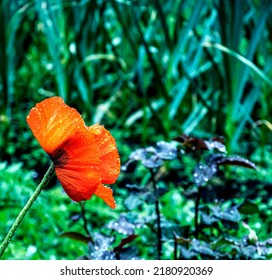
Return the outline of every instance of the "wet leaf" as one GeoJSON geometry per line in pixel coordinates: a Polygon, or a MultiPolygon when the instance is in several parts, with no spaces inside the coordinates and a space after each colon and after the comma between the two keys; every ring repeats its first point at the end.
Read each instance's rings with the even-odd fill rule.
{"type": "MultiPolygon", "coordinates": [[[[157,198],[156,197],[154,193],[154,190],[147,185],[148,186],[143,187],[136,185],[126,185],[126,186],[129,190],[131,194],[125,200],[125,206],[129,209],[131,210],[136,207],[143,203],[143,201],[151,204],[155,202],[157,198]]],[[[158,194],[161,195],[168,191],[164,188],[159,188],[158,190],[158,194]]]]}
{"type": "Polygon", "coordinates": [[[69,232],[66,232],[61,234],[60,237],[62,238],[64,237],[69,238],[74,240],[79,241],[85,244],[87,244],[92,241],[91,237],[89,237],[77,232],[72,232],[73,231],[69,232]]]}
{"type": "Polygon", "coordinates": [[[123,170],[126,170],[129,164],[133,161],[141,161],[143,165],[147,167],[148,168],[158,168],[163,165],[163,161],[166,160],[172,160],[176,158],[177,156],[177,149],[174,144],[175,143],[169,143],[162,141],[158,141],[155,147],[154,146],[150,146],[146,148],[140,148],[131,153],[129,160],[123,167],[123,170]]]}
{"type": "Polygon", "coordinates": [[[206,159],[206,163],[209,165],[211,165],[216,164],[217,166],[222,165],[240,166],[243,167],[254,169],[256,169],[256,167],[254,163],[250,161],[239,156],[228,156],[221,154],[211,154],[213,155],[209,155],[206,159]]]}
{"type": "Polygon", "coordinates": [[[204,213],[201,213],[201,219],[203,223],[207,225],[211,225],[216,222],[218,221],[218,219],[212,215],[208,215],[204,213]]]}
{"type": "Polygon", "coordinates": [[[126,207],[128,210],[132,210],[136,208],[137,207],[142,204],[142,202],[138,196],[139,195],[132,194],[130,195],[125,199],[124,203],[126,207]]]}
{"type": "Polygon", "coordinates": [[[116,259],[115,255],[113,251],[109,249],[112,244],[114,240],[114,237],[108,237],[103,235],[99,233],[95,233],[93,238],[95,243],[94,245],[90,243],[89,244],[89,248],[91,252],[90,257],[90,259],[95,260],[114,260],[116,259]]]}
{"type": "Polygon", "coordinates": [[[126,188],[130,190],[128,191],[137,192],[142,192],[144,189],[144,187],[134,184],[126,184],[126,188]]]}
{"type": "Polygon", "coordinates": [[[163,160],[161,159],[156,155],[151,155],[151,156],[142,160],[142,164],[146,167],[151,169],[154,168],[158,168],[163,165],[163,160]]]}
{"type": "Polygon", "coordinates": [[[208,182],[214,175],[217,171],[217,169],[216,165],[213,165],[213,164],[209,166],[202,163],[199,163],[195,168],[193,175],[193,178],[195,185],[200,186],[201,186],[208,182]]]}
{"type": "Polygon", "coordinates": [[[189,260],[192,259],[197,256],[197,253],[193,251],[187,249],[183,247],[182,247],[180,251],[182,258],[183,259],[189,260]]]}
{"type": "Polygon", "coordinates": [[[204,255],[209,256],[215,257],[219,255],[218,254],[210,248],[209,244],[204,242],[200,242],[199,240],[194,239],[191,244],[192,245],[192,249],[193,251],[204,255]]]}
{"type": "Polygon", "coordinates": [[[216,218],[220,218],[219,219],[228,221],[236,223],[240,221],[241,217],[239,212],[236,207],[231,208],[224,211],[223,211],[218,207],[217,206],[212,208],[213,214],[216,218]]]}
{"type": "Polygon", "coordinates": [[[240,249],[242,254],[247,258],[252,258],[257,251],[257,250],[256,246],[255,246],[249,245],[251,246],[241,246],[240,249]]]}
{"type": "Polygon", "coordinates": [[[130,246],[129,247],[123,248],[121,252],[118,255],[118,259],[123,260],[140,260],[140,258],[136,255],[138,255],[138,251],[137,248],[130,246]]]}
{"type": "Polygon", "coordinates": [[[213,137],[212,139],[208,140],[204,140],[199,138],[193,137],[191,137],[185,134],[179,136],[174,139],[175,140],[178,142],[180,142],[185,146],[193,150],[213,150],[215,149],[221,152],[226,153],[226,147],[223,143],[223,138],[221,137],[213,137]]]}
{"type": "Polygon", "coordinates": [[[75,214],[73,215],[72,215],[70,219],[73,221],[77,221],[81,219],[82,217],[82,215],[80,214],[75,214]]]}
{"type": "Polygon", "coordinates": [[[158,143],[157,141],[157,154],[161,159],[168,160],[172,160],[176,158],[177,156],[177,149],[174,143],[168,143],[163,141],[159,141],[158,143]]]}
{"type": "Polygon", "coordinates": [[[132,223],[128,221],[127,220],[124,215],[120,215],[118,221],[111,221],[106,227],[110,229],[112,229],[122,234],[129,235],[130,235],[134,234],[134,230],[136,226],[132,223]]]}
{"type": "Polygon", "coordinates": [[[267,244],[272,246],[272,238],[268,238],[264,243],[265,243],[266,246],[267,244]]]}

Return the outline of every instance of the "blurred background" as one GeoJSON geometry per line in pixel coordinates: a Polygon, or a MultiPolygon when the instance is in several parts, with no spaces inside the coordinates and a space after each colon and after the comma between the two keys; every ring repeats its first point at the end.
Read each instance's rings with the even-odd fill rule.
{"type": "MultiPolygon", "coordinates": [[[[110,130],[116,140],[122,162],[126,162],[135,149],[152,145],[159,141],[169,142],[181,134],[208,139],[214,136],[222,136],[228,152],[239,154],[255,162],[262,171],[258,180],[267,180],[266,199],[257,203],[268,206],[267,218],[271,212],[272,201],[267,198],[271,192],[272,169],[271,165],[272,121],[272,5],[270,0],[205,0],[134,1],[124,0],[80,0],[76,1],[54,0],[0,0],[0,199],[0,235],[2,239],[18,213],[47,169],[50,161],[33,136],[25,120],[30,110],[37,102],[54,95],[61,96],[65,102],[79,111],[87,124],[100,123],[110,130]]],[[[74,259],[86,253],[86,245],[58,236],[74,226],[73,231],[82,231],[82,222],[79,217],[80,208],[64,195],[59,185],[53,180],[50,187],[42,195],[35,204],[6,253],[6,258],[29,259],[74,259]]],[[[118,216],[120,212],[111,210],[94,198],[87,206],[91,227],[96,229],[118,216]]],[[[115,187],[121,211],[126,211],[122,203],[127,191],[123,187],[129,179],[122,173],[115,187]]],[[[144,249],[145,238],[137,245],[143,258],[152,258],[152,252],[144,249]]],[[[190,172],[185,170],[193,165],[188,159],[184,173],[185,179],[190,172]]],[[[268,224],[263,233],[266,238],[270,230],[268,224]]],[[[252,173],[243,173],[242,177],[252,178],[252,173]]],[[[170,254],[165,247],[165,258],[170,258],[170,254]]],[[[256,220],[265,218],[259,215],[256,220]]]]}

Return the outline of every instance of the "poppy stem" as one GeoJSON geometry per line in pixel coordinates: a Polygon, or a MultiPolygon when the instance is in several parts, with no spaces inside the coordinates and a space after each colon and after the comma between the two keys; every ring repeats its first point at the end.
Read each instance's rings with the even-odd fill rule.
{"type": "Polygon", "coordinates": [[[91,243],[94,244],[94,242],[91,236],[90,232],[88,228],[88,222],[86,218],[85,207],[85,202],[81,201],[80,203],[81,211],[82,216],[84,225],[83,226],[89,238],[91,243]]]}
{"type": "Polygon", "coordinates": [[[39,195],[44,187],[48,184],[54,172],[54,164],[52,163],[40,183],[19,214],[16,219],[5,238],[2,243],[0,247],[0,258],[1,258],[9,244],[12,238],[16,231],[19,227],[23,220],[25,216],[31,207],[32,205],[39,195]]]}

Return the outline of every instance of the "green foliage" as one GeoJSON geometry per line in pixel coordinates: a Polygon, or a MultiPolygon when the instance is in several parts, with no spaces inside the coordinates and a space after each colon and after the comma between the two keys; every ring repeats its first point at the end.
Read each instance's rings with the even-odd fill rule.
{"type": "MultiPolygon", "coordinates": [[[[19,228],[4,255],[4,259],[73,259],[87,253],[88,249],[84,244],[65,238],[61,238],[62,234],[70,230],[80,232],[84,231],[82,227],[82,221],[73,217],[81,213],[79,205],[70,201],[59,185],[57,188],[51,188],[42,192],[19,228]]],[[[32,194],[36,186],[36,182],[32,179],[36,174],[24,170],[22,164],[16,164],[8,165],[5,163],[0,163],[0,186],[1,190],[0,217],[0,239],[2,240],[17,216],[32,194]]],[[[94,220],[93,226],[98,229],[100,225],[96,220],[105,220],[114,217],[110,210],[106,210],[102,201],[95,202],[97,208],[88,207],[88,215],[90,215],[89,221],[94,220]]]]}
{"type": "Polygon", "coordinates": [[[141,1],[111,0],[78,1],[56,0],[1,0],[0,5],[0,106],[0,237],[2,238],[46,171],[49,159],[34,138],[25,121],[26,116],[35,103],[57,94],[82,114],[87,124],[102,123],[111,131],[116,140],[124,168],[114,189],[118,207],[116,211],[111,211],[96,197],[82,206],[70,202],[54,179],[48,189],[43,192],[25,219],[5,255],[9,259],[39,259],[112,258],[123,259],[140,258],[149,259],[158,258],[271,258],[270,244],[271,214],[271,131],[272,86],[271,57],[271,4],[269,0],[246,1],[200,0],[141,1]],[[222,152],[211,149],[213,135],[224,136],[228,158],[209,158],[209,155],[222,152]],[[161,141],[169,141],[183,134],[188,134],[186,149],[178,149],[177,158],[173,155],[172,144],[161,147],[161,141]],[[198,215],[199,234],[195,237],[195,205],[198,189],[201,188],[198,215]],[[250,164],[229,156],[238,154],[255,162],[257,171],[239,166],[250,164]],[[195,166],[204,171],[196,188],[193,182],[195,166]],[[162,245],[157,244],[158,223],[161,226],[162,245]],[[238,166],[221,166],[235,160],[238,166]],[[121,226],[122,232],[113,226],[114,222],[121,226]],[[159,206],[160,218],[155,214],[159,206]],[[145,150],[150,144],[154,148],[145,150]],[[208,184],[202,184],[207,178],[208,184]]]}

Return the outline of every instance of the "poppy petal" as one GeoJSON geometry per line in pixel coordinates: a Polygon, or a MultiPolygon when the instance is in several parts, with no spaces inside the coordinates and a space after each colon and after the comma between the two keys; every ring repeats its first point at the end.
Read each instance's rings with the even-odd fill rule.
{"type": "Polygon", "coordinates": [[[116,205],[113,195],[113,192],[111,188],[107,187],[102,184],[99,184],[97,189],[94,194],[104,200],[105,203],[113,209],[117,206],[116,205]]]}
{"type": "Polygon", "coordinates": [[[63,168],[56,168],[56,174],[63,188],[69,197],[73,200],[77,202],[90,199],[97,189],[100,183],[99,177],[98,177],[86,167],[79,167],[75,170],[63,168]]]}
{"type": "Polygon", "coordinates": [[[93,195],[101,181],[99,168],[101,161],[99,158],[99,150],[94,136],[90,134],[86,127],[83,127],[81,131],[80,131],[63,143],[61,147],[54,151],[54,153],[50,155],[55,164],[56,173],[59,180],[64,189],[71,199],[75,201],[87,200],[93,195]]]}
{"type": "Polygon", "coordinates": [[[27,122],[31,129],[34,135],[42,147],[47,153],[51,153],[59,146],[73,135],[80,127],[85,126],[84,122],[79,113],[74,109],[65,104],[62,98],[58,97],[52,97],[47,99],[46,99],[39,103],[32,109],[27,117],[27,122]]]}
{"type": "Polygon", "coordinates": [[[104,126],[97,124],[90,126],[89,129],[96,137],[96,141],[99,148],[99,156],[101,160],[100,167],[101,182],[107,184],[113,184],[116,180],[120,172],[120,159],[116,145],[115,140],[108,130],[105,129],[104,126]]]}

